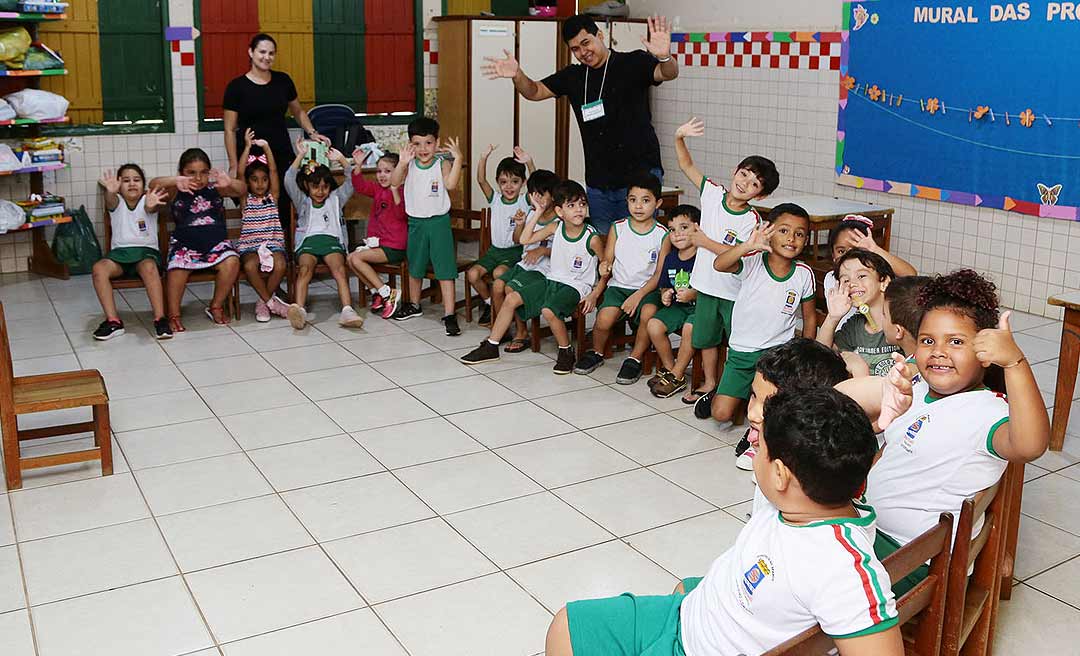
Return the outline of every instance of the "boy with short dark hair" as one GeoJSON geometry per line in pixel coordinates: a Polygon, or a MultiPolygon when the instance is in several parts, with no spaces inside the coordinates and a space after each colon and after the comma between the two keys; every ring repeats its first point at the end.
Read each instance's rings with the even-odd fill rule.
{"type": "Polygon", "coordinates": [[[521,147],[514,147],[514,156],[502,158],[497,166],[496,177],[499,193],[497,197],[487,178],[487,160],[496,147],[493,143],[481,155],[477,165],[477,182],[489,205],[490,211],[490,246],[467,272],[467,279],[484,301],[478,322],[482,326],[490,326],[492,318],[492,294],[484,278],[489,273],[495,280],[521,259],[522,247],[515,239],[516,231],[530,211],[527,195],[522,191],[527,179],[527,174],[536,170],[531,158],[521,147]]]}
{"type": "Polygon", "coordinates": [[[422,315],[419,303],[422,282],[430,265],[438,282],[444,309],[443,321],[447,336],[456,336],[461,332],[456,319],[454,283],[458,275],[453,235],[449,217],[450,203],[449,192],[457,187],[461,176],[463,157],[457,138],[449,137],[447,149],[440,147],[439,124],[433,118],[421,117],[408,124],[409,143],[402,151],[399,162],[391,177],[391,186],[403,186],[408,222],[407,258],[409,271],[409,296],[416,302],[402,303],[393,316],[394,320],[403,321],[422,315]],[[452,164],[441,156],[448,152],[454,159],[452,164]]]}
{"type": "MultiPolygon", "coordinates": [[[[699,229],[701,211],[690,205],[679,205],[670,212],[668,237],[671,247],[662,264],[660,281],[661,305],[645,327],[659,360],[656,374],[647,382],[652,394],[659,398],[668,398],[684,390],[687,385],[685,372],[693,356],[692,337],[696,292],[690,285],[690,277],[696,258],[697,249],[692,240],[692,234],[699,229]],[[681,337],[677,358],[673,352],[668,334],[679,333],[681,337]]],[[[715,387],[716,381],[705,380],[705,386],[715,387]]]]}
{"type": "Polygon", "coordinates": [[[910,357],[916,350],[919,325],[923,312],[917,301],[919,293],[932,279],[927,276],[912,275],[899,277],[892,281],[886,289],[883,313],[885,328],[885,339],[891,345],[899,347],[905,356],[910,357]]]}
{"type": "MultiPolygon", "coordinates": [[[[698,292],[693,335],[693,347],[701,350],[706,380],[717,380],[718,349],[730,335],[732,309],[741,284],[730,272],[716,270],[713,266],[714,257],[747,240],[752,232],[760,223],[760,218],[748,202],[766,197],[779,186],[779,175],[773,161],[759,156],[749,156],[739,163],[727,188],[706,177],[695,164],[685,141],[687,137],[695,137],[704,135],[704,124],[695,117],[676,130],[675,145],[680,167],[693,186],[700,190],[702,210],[701,229],[695,235],[695,243],[699,249],[691,279],[691,286],[698,292]]],[[[709,417],[715,389],[693,390],[695,398],[695,416],[702,419],[709,417]]]]}
{"type": "Polygon", "coordinates": [[[686,593],[640,598],[628,593],[616,598],[571,602],[556,615],[548,631],[545,653],[549,656],[613,654],[661,656],[688,654],[759,654],[816,625],[834,639],[841,655],[899,656],[904,653],[896,608],[887,571],[873,553],[875,514],[872,508],[851,502],[860,489],[875,458],[877,444],[871,425],[858,404],[832,388],[781,391],[766,401],[759,456],[753,460],[757,485],[752,516],[731,547],[715,561],[704,578],[685,580],[686,593]]]}

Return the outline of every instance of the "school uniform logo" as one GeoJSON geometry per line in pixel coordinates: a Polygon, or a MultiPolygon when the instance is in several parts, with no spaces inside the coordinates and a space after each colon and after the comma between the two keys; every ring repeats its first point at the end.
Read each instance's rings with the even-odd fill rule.
{"type": "Polygon", "coordinates": [[[652,264],[656,264],[658,257],[658,251],[655,249],[651,249],[649,252],[649,262],[652,264]]]}
{"type": "Polygon", "coordinates": [[[798,299],[798,294],[793,288],[786,291],[786,297],[784,306],[782,310],[783,314],[789,315],[793,315],[798,299]]]}
{"type": "Polygon", "coordinates": [[[775,577],[775,571],[771,561],[766,555],[759,555],[754,563],[743,575],[738,595],[740,603],[746,611],[751,611],[750,607],[754,593],[763,583],[775,577]]]}
{"type": "Polygon", "coordinates": [[[733,230],[729,229],[724,236],[721,241],[722,244],[727,245],[735,245],[738,241],[738,237],[737,233],[733,230]]]}
{"type": "Polygon", "coordinates": [[[579,255],[574,257],[572,264],[572,268],[579,270],[583,268],[583,258],[579,255]]]}
{"type": "Polygon", "coordinates": [[[926,414],[919,417],[906,429],[904,438],[902,439],[901,446],[910,453],[913,453],[915,442],[919,433],[930,421],[930,415],[926,414]]]}
{"type": "Polygon", "coordinates": [[[144,233],[148,231],[148,228],[145,220],[139,219],[137,222],[137,226],[139,231],[144,233]]]}
{"type": "Polygon", "coordinates": [[[439,180],[435,179],[431,181],[430,196],[435,196],[439,195],[440,187],[439,180]]]}

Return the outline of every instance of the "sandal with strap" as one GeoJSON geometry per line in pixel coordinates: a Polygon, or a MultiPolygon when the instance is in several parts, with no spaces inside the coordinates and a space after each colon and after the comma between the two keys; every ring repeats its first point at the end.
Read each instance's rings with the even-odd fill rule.
{"type": "Polygon", "coordinates": [[[512,354],[522,352],[528,349],[530,345],[530,341],[526,338],[515,338],[504,348],[504,352],[512,354]]]}
{"type": "Polygon", "coordinates": [[[708,394],[711,391],[707,389],[705,390],[693,390],[682,397],[682,402],[687,405],[695,405],[700,398],[708,394]]]}
{"type": "Polygon", "coordinates": [[[229,321],[226,315],[223,307],[208,306],[205,311],[206,316],[216,324],[219,325],[227,325],[229,321]]]}
{"type": "Polygon", "coordinates": [[[175,333],[185,332],[186,328],[182,324],[180,315],[170,315],[168,319],[172,332],[175,333]]]}

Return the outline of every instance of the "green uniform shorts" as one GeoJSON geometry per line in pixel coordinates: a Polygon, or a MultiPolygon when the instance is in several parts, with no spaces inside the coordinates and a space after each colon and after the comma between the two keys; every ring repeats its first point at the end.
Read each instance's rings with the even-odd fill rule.
{"type": "Polygon", "coordinates": [[[334,236],[317,234],[305,238],[299,247],[296,252],[297,257],[306,254],[314,256],[320,261],[324,261],[326,256],[335,253],[345,254],[345,249],[339,240],[334,236]]]}
{"type": "Polygon", "coordinates": [[[731,320],[734,301],[708,295],[698,291],[694,316],[694,329],[692,339],[692,346],[696,349],[703,349],[717,347],[723,344],[730,334],[731,330],[731,320]]]}
{"type": "Polygon", "coordinates": [[[424,279],[430,266],[437,280],[453,280],[457,278],[457,267],[454,241],[449,214],[424,218],[408,217],[408,239],[406,252],[410,277],[424,279]]]}
{"type": "MultiPolygon", "coordinates": [[[[612,286],[608,286],[604,291],[602,299],[598,307],[598,311],[608,307],[620,308],[627,298],[638,291],[638,290],[612,286]]],[[[647,304],[651,304],[658,307],[662,306],[659,292],[654,290],[645,296],[639,304],[633,316],[628,317],[632,325],[637,326],[639,321],[642,309],[647,304]]],[[[627,316],[624,313],[620,316],[627,316]]]]}
{"type": "Polygon", "coordinates": [[[691,304],[673,303],[672,305],[664,307],[660,307],[654,315],[654,318],[663,322],[666,328],[668,333],[680,333],[684,325],[694,323],[695,311],[695,306],[691,304]]]}
{"type": "Polygon", "coordinates": [[[155,249],[147,247],[121,247],[109,251],[105,257],[110,260],[118,264],[121,268],[123,277],[138,277],[137,267],[140,262],[147,259],[153,260],[159,270],[161,267],[161,262],[160,253],[155,249]]]}
{"type": "MultiPolygon", "coordinates": [[[[720,381],[716,390],[716,394],[742,399],[749,399],[757,361],[764,351],[748,352],[741,352],[728,348],[727,355],[720,381]]],[[[695,323],[695,334],[699,324],[695,323]]]]}
{"type": "Polygon", "coordinates": [[[514,267],[521,259],[524,248],[520,245],[507,248],[500,248],[492,246],[477,260],[476,265],[483,267],[487,272],[491,273],[499,266],[514,267]]]}

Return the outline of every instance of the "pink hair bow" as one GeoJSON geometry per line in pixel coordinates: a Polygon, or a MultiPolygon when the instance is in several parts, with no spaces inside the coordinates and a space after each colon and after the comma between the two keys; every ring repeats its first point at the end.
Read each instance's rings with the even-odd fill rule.
{"type": "Polygon", "coordinates": [[[874,225],[872,220],[866,216],[853,214],[847,214],[843,219],[843,221],[853,221],[861,223],[867,226],[868,228],[873,229],[874,225]]]}
{"type": "Polygon", "coordinates": [[[257,161],[264,164],[268,164],[267,158],[265,154],[257,156],[253,155],[249,155],[247,160],[247,164],[253,163],[257,161]]]}

